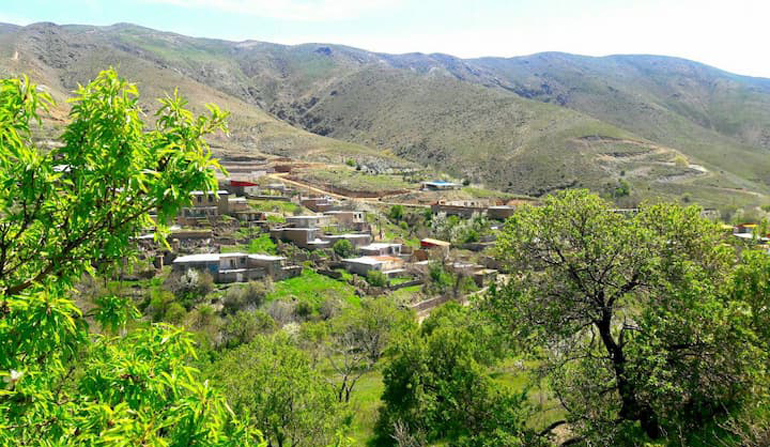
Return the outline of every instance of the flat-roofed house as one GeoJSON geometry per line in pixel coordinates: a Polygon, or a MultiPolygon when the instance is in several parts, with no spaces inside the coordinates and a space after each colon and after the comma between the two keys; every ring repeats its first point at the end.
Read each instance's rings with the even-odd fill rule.
{"type": "Polygon", "coordinates": [[[440,191],[451,190],[455,190],[460,189],[462,185],[456,183],[439,180],[435,181],[427,181],[421,183],[422,189],[427,190],[440,191]]]}
{"type": "Polygon", "coordinates": [[[516,208],[514,206],[504,205],[498,206],[491,206],[487,208],[487,216],[489,219],[500,220],[505,220],[510,217],[514,214],[516,208]]]}
{"type": "Polygon", "coordinates": [[[420,242],[422,248],[427,248],[429,249],[434,248],[438,248],[447,249],[451,246],[450,242],[429,238],[423,238],[420,242]]]}
{"type": "Polygon", "coordinates": [[[191,192],[192,203],[190,206],[182,208],[177,219],[180,225],[196,224],[201,220],[217,217],[229,213],[229,192],[225,190],[221,190],[214,192],[195,191],[191,192]]]}
{"type": "Polygon", "coordinates": [[[386,255],[393,256],[397,256],[401,255],[402,244],[396,243],[372,243],[365,246],[360,247],[359,252],[364,256],[381,256],[386,255]]]}
{"type": "Polygon", "coordinates": [[[344,259],[343,262],[349,272],[365,276],[371,271],[379,271],[388,276],[391,276],[403,271],[402,267],[404,262],[402,259],[391,256],[364,256],[356,258],[344,259]]]}
{"type": "Polygon", "coordinates": [[[323,215],[301,215],[299,216],[287,216],[286,221],[288,225],[298,228],[316,228],[323,227],[329,225],[331,221],[331,217],[323,215]]]}
{"type": "Polygon", "coordinates": [[[271,238],[285,242],[289,242],[301,248],[309,249],[322,248],[326,248],[330,246],[330,242],[326,240],[321,239],[321,232],[319,228],[308,228],[284,227],[269,230],[271,238]]]}
{"type": "Polygon", "coordinates": [[[329,211],[340,205],[339,204],[339,200],[329,197],[307,197],[301,199],[300,202],[301,205],[315,212],[324,212],[329,211]]]}
{"type": "Polygon", "coordinates": [[[322,239],[329,241],[332,246],[338,241],[343,239],[350,241],[353,247],[357,248],[368,245],[372,242],[372,236],[367,233],[347,233],[349,234],[329,235],[323,236],[322,239]]]}
{"type": "Polygon", "coordinates": [[[369,225],[366,221],[364,211],[340,210],[336,210],[334,211],[328,211],[324,212],[324,215],[329,216],[335,224],[336,224],[341,228],[359,231],[369,231],[369,225]]]}
{"type": "Polygon", "coordinates": [[[489,204],[488,201],[481,200],[446,201],[442,200],[431,206],[432,213],[435,214],[443,213],[447,215],[454,215],[469,218],[476,214],[483,214],[486,210],[489,204]]]}
{"type": "Polygon", "coordinates": [[[196,254],[177,257],[172,263],[173,270],[181,271],[185,271],[189,269],[194,269],[209,272],[214,278],[218,274],[220,261],[218,253],[214,253],[210,254],[196,254]]]}
{"type": "Polygon", "coordinates": [[[177,271],[184,271],[194,269],[207,272],[211,274],[215,282],[220,283],[241,282],[258,279],[269,276],[275,280],[280,280],[288,277],[295,276],[301,272],[301,266],[285,266],[285,257],[260,254],[232,253],[214,253],[212,254],[197,254],[178,257],[173,262],[173,269],[177,271]]]}

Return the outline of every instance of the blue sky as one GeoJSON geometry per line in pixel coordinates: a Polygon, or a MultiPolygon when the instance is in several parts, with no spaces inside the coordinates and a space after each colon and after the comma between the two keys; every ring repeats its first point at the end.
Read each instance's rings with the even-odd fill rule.
{"type": "Polygon", "coordinates": [[[597,56],[622,53],[662,54],[689,58],[741,74],[770,77],[770,61],[765,47],[770,40],[770,0],[639,0],[635,1],[605,0],[130,0],[0,0],[0,21],[24,24],[40,21],[102,25],[126,22],[189,35],[237,40],[253,39],[281,43],[325,42],[345,44],[370,50],[394,53],[413,52],[441,52],[463,57],[524,55],[544,51],[560,51],[597,56]]]}

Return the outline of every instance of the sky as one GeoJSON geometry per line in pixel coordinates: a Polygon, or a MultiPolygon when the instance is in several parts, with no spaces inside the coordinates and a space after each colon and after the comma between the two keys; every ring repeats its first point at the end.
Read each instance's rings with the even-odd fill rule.
{"type": "Polygon", "coordinates": [[[249,39],[288,44],[315,42],[344,44],[369,50],[389,53],[438,52],[468,58],[486,56],[512,57],[546,51],[558,51],[595,56],[614,54],[654,54],[684,57],[740,74],[770,78],[770,61],[766,47],[770,39],[770,1],[764,0],[352,0],[0,0],[0,21],[24,25],[41,21],[98,25],[128,22],[152,28],[194,36],[238,40],[249,39]]]}

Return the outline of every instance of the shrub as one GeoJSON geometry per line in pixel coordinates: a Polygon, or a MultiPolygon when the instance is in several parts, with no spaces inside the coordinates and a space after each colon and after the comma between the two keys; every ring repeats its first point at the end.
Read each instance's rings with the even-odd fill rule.
{"type": "Polygon", "coordinates": [[[223,336],[226,347],[233,348],[251,342],[257,335],[273,333],[278,327],[274,319],[264,311],[238,311],[237,313],[228,318],[223,330],[223,336]]]}
{"type": "Polygon", "coordinates": [[[377,270],[372,270],[367,273],[366,278],[367,282],[372,286],[377,287],[384,287],[388,284],[388,279],[386,275],[382,272],[377,270]]]}
{"type": "Polygon", "coordinates": [[[207,272],[202,272],[193,269],[189,269],[183,273],[171,275],[166,282],[166,286],[183,305],[189,310],[195,302],[201,299],[213,290],[214,285],[212,276],[207,272]]]}
{"type": "Polygon", "coordinates": [[[392,220],[396,221],[400,221],[404,216],[404,209],[402,205],[393,205],[390,209],[388,213],[388,217],[392,220]]]}
{"type": "Polygon", "coordinates": [[[341,239],[334,243],[332,248],[335,254],[341,258],[347,258],[351,257],[354,253],[354,248],[352,244],[349,240],[345,239],[341,239]]]}
{"type": "Polygon", "coordinates": [[[356,162],[352,159],[347,159],[345,163],[346,163],[347,166],[354,167],[356,166],[356,162]]]}
{"type": "Polygon", "coordinates": [[[261,306],[265,301],[267,294],[272,291],[272,282],[268,283],[265,282],[251,281],[247,284],[243,285],[233,285],[227,291],[223,300],[223,311],[227,314],[233,314],[242,309],[255,309],[261,306]]]}
{"type": "Polygon", "coordinates": [[[182,305],[177,302],[171,302],[165,312],[164,321],[176,324],[183,322],[187,314],[186,310],[182,305]]]}
{"type": "Polygon", "coordinates": [[[286,299],[279,299],[271,302],[267,307],[266,311],[278,324],[283,325],[292,321],[293,321],[295,304],[293,302],[286,299]]]}
{"type": "Polygon", "coordinates": [[[305,320],[309,319],[313,312],[313,305],[305,301],[300,301],[302,302],[298,302],[294,308],[294,312],[298,319],[305,320]]]}

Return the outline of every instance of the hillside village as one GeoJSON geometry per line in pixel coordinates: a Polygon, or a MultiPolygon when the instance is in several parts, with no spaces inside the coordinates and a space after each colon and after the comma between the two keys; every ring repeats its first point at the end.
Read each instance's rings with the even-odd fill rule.
{"type": "Polygon", "coordinates": [[[275,282],[317,273],[354,286],[356,294],[371,296],[395,294],[404,306],[425,312],[451,298],[462,300],[462,295],[487,287],[499,275],[492,253],[497,232],[519,204],[537,202],[528,199],[456,198],[464,187],[461,183],[441,179],[420,181],[409,193],[409,201],[397,202],[398,197],[352,197],[321,189],[326,186],[290,180],[292,171],[307,164],[283,159],[223,163],[227,174],[218,175],[219,191],[193,191],[190,205],[180,210],[168,237],[169,247],[156,244],[153,232],[145,233],[138,241],[144,260],[150,262],[159,275],[178,275],[192,269],[209,276],[218,287],[227,288],[231,284],[268,279],[275,282]],[[442,290],[429,290],[431,268],[444,270],[464,286],[449,296],[442,290]],[[465,234],[452,234],[452,228],[476,221],[478,226],[465,234]]]}
{"type": "MultiPolygon", "coordinates": [[[[766,447],[770,441],[770,80],[737,75],[682,58],[641,55],[592,57],[550,52],[510,58],[460,58],[444,54],[389,54],[323,43],[288,45],[191,37],[123,23],[110,26],[0,23],[0,398],[0,445],[132,445],[296,447],[498,447],[689,446],[766,447]]],[[[173,10],[185,2],[165,2],[161,7],[173,10]]]]}

